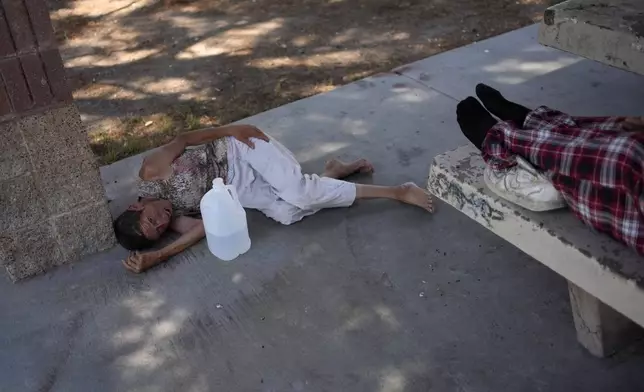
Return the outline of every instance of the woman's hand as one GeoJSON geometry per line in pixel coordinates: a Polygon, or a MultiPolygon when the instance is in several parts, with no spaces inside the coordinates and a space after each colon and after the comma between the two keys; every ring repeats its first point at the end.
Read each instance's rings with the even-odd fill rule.
{"type": "Polygon", "coordinates": [[[152,252],[141,253],[139,252],[131,252],[125,261],[123,261],[123,264],[128,271],[135,273],[139,273],[143,272],[152,267],[162,262],[163,260],[159,253],[154,251],[152,252]]]}
{"type": "Polygon", "coordinates": [[[623,124],[623,128],[626,130],[631,131],[644,131],[644,117],[626,117],[624,120],[623,124]]]}
{"type": "Polygon", "coordinates": [[[239,141],[247,145],[252,149],[254,149],[255,145],[251,139],[254,138],[270,142],[270,140],[268,136],[255,126],[249,125],[233,125],[235,126],[230,126],[229,135],[233,137],[239,141]]]}

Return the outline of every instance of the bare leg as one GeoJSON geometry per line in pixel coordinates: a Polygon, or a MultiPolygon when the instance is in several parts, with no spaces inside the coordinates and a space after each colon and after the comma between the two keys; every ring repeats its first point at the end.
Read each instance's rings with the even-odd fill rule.
{"type": "MultiPolygon", "coordinates": [[[[404,203],[420,207],[430,212],[433,212],[433,202],[430,194],[412,183],[406,183],[398,186],[376,186],[372,185],[356,184],[356,199],[376,199],[378,198],[396,200],[404,203]]],[[[325,168],[324,177],[339,179],[343,178],[355,173],[373,173],[374,169],[373,165],[366,159],[360,159],[350,163],[345,163],[336,159],[332,159],[326,163],[325,168]]]]}
{"type": "Polygon", "coordinates": [[[341,179],[356,173],[364,173],[371,174],[374,170],[373,166],[367,159],[360,159],[350,163],[346,163],[336,159],[331,159],[326,163],[324,172],[321,176],[336,179],[341,179]]]}
{"type": "Polygon", "coordinates": [[[372,185],[356,184],[356,199],[375,199],[379,198],[395,200],[408,204],[417,206],[433,213],[433,203],[431,195],[427,192],[413,183],[406,183],[401,185],[392,187],[390,186],[376,186],[372,185]]]}

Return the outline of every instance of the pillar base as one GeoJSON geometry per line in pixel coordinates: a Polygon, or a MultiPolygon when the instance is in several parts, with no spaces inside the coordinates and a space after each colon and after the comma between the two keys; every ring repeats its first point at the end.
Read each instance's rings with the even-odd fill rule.
{"type": "Polygon", "coordinates": [[[583,346],[592,354],[598,357],[606,357],[616,353],[644,337],[644,329],[582,289],[570,282],[568,283],[572,313],[579,343],[583,346]]]}

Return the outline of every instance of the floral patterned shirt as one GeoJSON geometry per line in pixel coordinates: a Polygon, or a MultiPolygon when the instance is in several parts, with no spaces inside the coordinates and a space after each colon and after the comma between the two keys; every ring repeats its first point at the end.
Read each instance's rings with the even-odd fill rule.
{"type": "Polygon", "coordinates": [[[212,181],[216,178],[223,178],[227,182],[228,163],[227,158],[227,138],[221,138],[210,143],[186,149],[172,164],[172,174],[168,179],[148,181],[140,180],[138,190],[139,197],[169,200],[172,204],[175,216],[188,215],[197,215],[200,211],[200,200],[212,186],[212,181]]]}

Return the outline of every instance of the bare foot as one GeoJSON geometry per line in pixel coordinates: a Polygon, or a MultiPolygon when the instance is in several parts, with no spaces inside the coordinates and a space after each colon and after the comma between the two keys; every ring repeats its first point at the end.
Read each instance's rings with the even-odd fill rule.
{"type": "Polygon", "coordinates": [[[323,176],[331,178],[340,179],[356,173],[365,173],[370,174],[374,172],[374,168],[372,164],[364,158],[350,163],[345,163],[337,159],[331,159],[326,164],[323,176]]]}
{"type": "Polygon", "coordinates": [[[397,187],[399,192],[397,198],[400,201],[404,203],[417,206],[426,210],[430,212],[434,212],[432,197],[430,193],[414,184],[415,183],[408,182],[397,187]]]}

